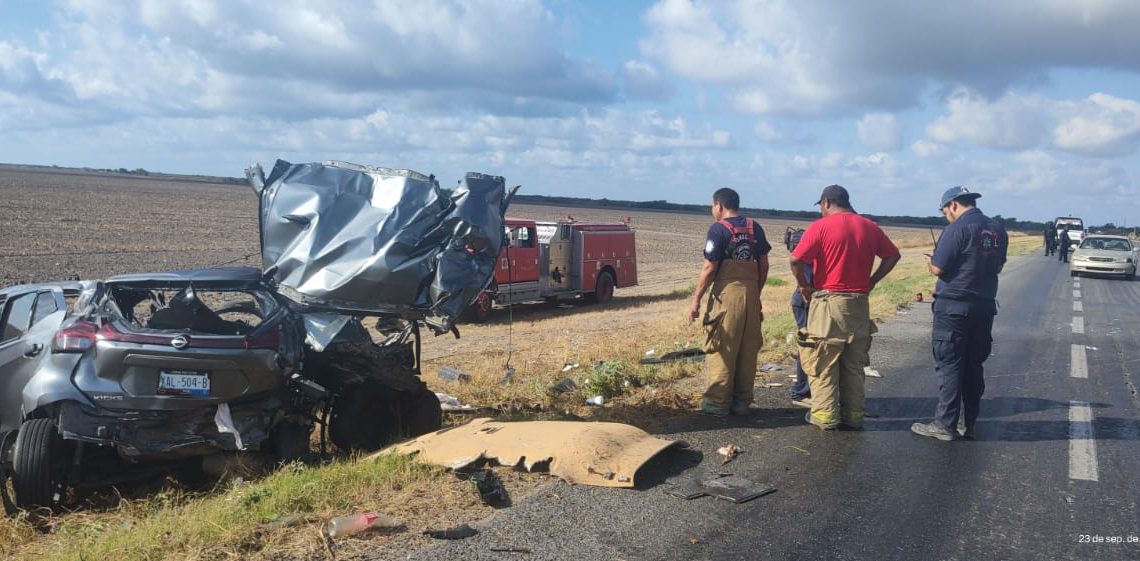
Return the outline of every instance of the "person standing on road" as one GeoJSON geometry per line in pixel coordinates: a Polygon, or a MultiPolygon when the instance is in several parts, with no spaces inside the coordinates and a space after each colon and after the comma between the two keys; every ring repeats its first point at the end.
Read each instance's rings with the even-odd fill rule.
{"type": "Polygon", "coordinates": [[[1055,225],[1052,223],[1047,223],[1044,232],[1045,255],[1050,256],[1055,252],[1057,243],[1057,235],[1055,225]]]}
{"type": "Polygon", "coordinates": [[[1068,255],[1070,248],[1069,228],[1068,225],[1063,225],[1061,230],[1058,234],[1057,245],[1058,260],[1064,262],[1068,263],[1068,255]]]}
{"type": "MultiPolygon", "coordinates": [[[[796,406],[810,408],[811,392],[806,373],[803,369],[798,353],[795,359],[796,377],[791,390],[792,404],[796,406]]],[[[793,290],[790,303],[798,331],[806,328],[808,315],[808,303],[799,290],[793,290]]],[[[785,241],[789,254],[793,252],[801,240],[804,233],[803,229],[792,230],[790,226],[785,235],[785,241]]],[[[805,265],[805,275],[808,285],[814,281],[811,266],[805,265]]]]}
{"type": "Polygon", "coordinates": [[[955,431],[963,438],[972,439],[984,389],[983,364],[991,352],[992,342],[991,332],[996,309],[998,277],[1007,259],[1008,237],[1002,225],[982,213],[975,205],[980,195],[958,185],[943,193],[940,208],[950,225],[944,231],[932,257],[927,258],[930,272],[938,277],[933,306],[932,351],[939,382],[939,396],[933,421],[926,423],[914,423],[911,428],[914,433],[944,441],[955,440],[955,431]]]}
{"type": "Polygon", "coordinates": [[[761,325],[763,318],[760,297],[768,275],[770,245],[760,224],[750,218],[739,215],[739,194],[732,189],[722,188],[713,193],[712,214],[715,221],[708,230],[704,253],[705,260],[686,319],[691,322],[700,316],[701,301],[707,291],[709,295],[703,321],[707,334],[705,346],[707,368],[710,380],[701,402],[701,412],[719,416],[730,414],[747,415],[754,397],[754,386],[758,356],[763,340],[761,325]]]}
{"type": "Polygon", "coordinates": [[[834,429],[841,425],[854,429],[862,428],[864,415],[865,379],[864,369],[868,365],[872,334],[877,330],[870,318],[868,294],[894,268],[901,256],[899,250],[874,222],[857,214],[852,208],[847,190],[840,185],[830,185],[824,189],[818,202],[823,217],[810,225],[790,259],[800,294],[809,304],[807,326],[798,333],[800,361],[808,377],[812,400],[811,411],[804,417],[808,422],[826,430],[834,429]],[[815,280],[809,281],[806,273],[810,262],[815,280]],[[882,260],[872,273],[876,256],[882,260]]]}

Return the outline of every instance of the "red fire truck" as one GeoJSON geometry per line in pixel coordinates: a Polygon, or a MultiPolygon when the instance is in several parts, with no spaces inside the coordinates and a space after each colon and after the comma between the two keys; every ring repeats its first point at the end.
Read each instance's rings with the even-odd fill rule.
{"type": "Polygon", "coordinates": [[[635,233],[628,222],[612,224],[584,223],[574,221],[544,222],[508,218],[505,227],[509,243],[502,249],[492,284],[483,292],[470,309],[471,318],[476,321],[486,321],[494,306],[533,301],[570,299],[582,296],[600,304],[611,300],[614,289],[638,285],[635,233]]]}

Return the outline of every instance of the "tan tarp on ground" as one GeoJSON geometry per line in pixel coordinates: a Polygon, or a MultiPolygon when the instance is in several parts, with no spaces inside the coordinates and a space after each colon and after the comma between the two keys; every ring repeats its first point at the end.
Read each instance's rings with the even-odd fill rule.
{"type": "Polygon", "coordinates": [[[548,421],[520,422],[499,422],[480,417],[466,425],[439,431],[387,449],[406,454],[417,453],[420,461],[459,470],[484,458],[509,466],[521,466],[530,472],[536,465],[549,462],[550,473],[572,483],[608,487],[633,487],[636,471],[651,458],[677,442],[656,438],[636,427],[617,423],[548,421]]]}

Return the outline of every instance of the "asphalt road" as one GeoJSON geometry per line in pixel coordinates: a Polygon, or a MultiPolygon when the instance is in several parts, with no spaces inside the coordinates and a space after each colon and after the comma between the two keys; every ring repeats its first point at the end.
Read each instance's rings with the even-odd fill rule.
{"type": "Polygon", "coordinates": [[[876,414],[861,432],[824,432],[803,423],[804,410],[790,407],[785,388],[758,390],[758,407],[750,418],[714,419],[699,416],[681,421],[662,436],[688,441],[690,449],[668,451],[638,473],[638,490],[617,490],[555,484],[475,525],[480,535],[408,554],[411,559],[566,559],[571,560],[650,559],[957,560],[1140,559],[1140,422],[1136,385],[1140,383],[1140,281],[1069,278],[1067,266],[1035,254],[1012,261],[1003,273],[993,355],[987,363],[986,387],[976,441],[940,442],[910,434],[909,425],[932,415],[937,387],[929,353],[930,306],[920,304],[881,327],[871,357],[882,378],[868,378],[868,409],[876,414]],[[666,495],[664,479],[698,470],[722,470],[777,487],[777,492],[741,505],[706,497],[688,501],[666,495]],[[730,442],[746,451],[722,469],[716,448],[730,442]],[[526,553],[495,552],[495,548],[530,551],[526,553]]]}

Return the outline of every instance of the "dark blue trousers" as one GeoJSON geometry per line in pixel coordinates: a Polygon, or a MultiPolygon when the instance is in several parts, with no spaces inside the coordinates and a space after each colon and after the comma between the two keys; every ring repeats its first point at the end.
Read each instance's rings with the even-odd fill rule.
{"type": "MultiPolygon", "coordinates": [[[[802,368],[798,355],[795,360],[796,372],[796,378],[791,391],[792,395],[792,399],[796,400],[810,397],[811,393],[806,374],[802,368]]],[[[806,328],[808,313],[808,306],[797,306],[793,305],[792,308],[797,328],[802,329],[806,328]]]]}
{"type": "Polygon", "coordinates": [[[934,420],[937,425],[949,432],[955,432],[960,414],[964,417],[965,427],[972,428],[979,414],[980,402],[985,389],[983,364],[990,354],[992,347],[991,333],[996,309],[994,301],[961,301],[937,297],[933,304],[932,352],[939,383],[939,397],[934,420]]]}

